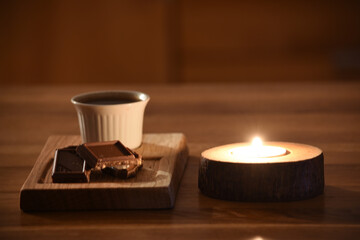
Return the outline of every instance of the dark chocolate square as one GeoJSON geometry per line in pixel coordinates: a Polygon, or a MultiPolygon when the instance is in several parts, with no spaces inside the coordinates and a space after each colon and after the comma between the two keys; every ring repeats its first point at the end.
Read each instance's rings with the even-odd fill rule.
{"type": "Polygon", "coordinates": [[[54,183],[60,183],[81,182],[88,182],[88,173],[85,168],[85,160],[80,157],[76,152],[76,146],[71,146],[61,149],[57,149],[55,153],[54,161],[53,165],[52,178],[54,183]]]}

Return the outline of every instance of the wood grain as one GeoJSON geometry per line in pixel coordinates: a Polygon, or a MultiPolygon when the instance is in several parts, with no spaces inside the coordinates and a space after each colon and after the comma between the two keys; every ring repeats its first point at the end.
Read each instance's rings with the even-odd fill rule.
{"type": "Polygon", "coordinates": [[[319,2],[305,3],[301,1],[284,1],[270,2],[261,0],[256,2],[246,1],[196,1],[182,0],[181,4],[182,42],[183,59],[182,74],[185,82],[257,82],[261,81],[265,82],[314,81],[334,79],[344,77],[358,77],[360,70],[359,65],[351,67],[351,52],[359,52],[350,46],[359,46],[360,33],[352,30],[360,28],[360,23],[355,16],[360,8],[360,3],[351,1],[336,1],[326,4],[319,2]],[[344,62],[345,58],[349,58],[349,63],[344,62]],[[343,36],[352,36],[347,38],[343,36]]]}
{"type": "Polygon", "coordinates": [[[0,87],[0,239],[64,239],[97,239],[131,238],[136,239],[182,239],[186,238],[207,239],[314,239],[356,239],[360,232],[360,82],[319,83],[299,83],[273,84],[229,84],[175,85],[122,85],[50,86],[0,87]],[[75,110],[69,101],[72,96],[82,92],[108,89],[134,89],[150,94],[151,100],[145,114],[144,133],[182,132],[186,134],[190,155],[180,186],[174,208],[170,210],[136,210],[60,212],[46,212],[26,213],[21,211],[19,205],[20,200],[19,191],[28,176],[48,137],[55,134],[68,135],[79,135],[79,128],[75,110]],[[306,143],[321,148],[324,153],[324,163],[325,185],[324,194],[309,200],[281,203],[253,203],[225,201],[207,197],[200,192],[197,186],[200,155],[205,149],[224,144],[249,141],[256,133],[266,140],[306,143]]]}
{"type": "Polygon", "coordinates": [[[359,78],[360,74],[359,62],[360,24],[358,17],[360,6],[358,1],[305,2],[301,0],[272,2],[261,0],[255,2],[226,0],[222,1],[157,0],[136,2],[127,0],[102,0],[52,1],[34,0],[30,2],[24,1],[0,1],[0,85],[43,83],[51,84],[78,83],[154,83],[177,82],[261,82],[316,81],[327,81],[331,79],[359,78]]]}
{"type": "Polygon", "coordinates": [[[168,67],[168,44],[166,24],[167,12],[166,6],[162,0],[138,3],[131,1],[119,1],[107,0],[102,2],[92,1],[60,1],[46,2],[36,0],[31,4],[24,2],[0,2],[0,43],[4,46],[0,60],[0,84],[27,83],[53,83],[62,84],[66,83],[129,82],[146,82],[150,81],[156,83],[167,81],[168,67]]]}
{"type": "Polygon", "coordinates": [[[53,157],[56,149],[65,147],[71,145],[77,145],[81,143],[80,136],[50,136],[32,170],[20,191],[20,208],[25,211],[68,210],[88,210],[111,209],[145,209],[172,208],[175,202],[177,190],[188,158],[188,151],[184,135],[179,133],[171,134],[148,134],[144,135],[143,143],[140,148],[135,150],[144,157],[144,162],[143,169],[133,178],[125,180],[117,178],[111,176],[98,179],[93,179],[88,183],[53,183],[51,176],[52,172],[53,157]],[[158,159],[148,160],[154,155],[158,156],[158,159]]]}

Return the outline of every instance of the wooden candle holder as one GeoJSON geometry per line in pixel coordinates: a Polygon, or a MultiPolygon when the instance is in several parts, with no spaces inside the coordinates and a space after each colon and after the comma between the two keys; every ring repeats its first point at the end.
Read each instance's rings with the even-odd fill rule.
{"type": "Polygon", "coordinates": [[[211,197],[225,200],[240,201],[268,202],[301,200],[311,198],[323,193],[324,187],[324,159],[322,151],[318,148],[312,146],[301,144],[282,142],[269,142],[265,145],[277,146],[282,147],[287,149],[287,154],[282,156],[259,159],[251,161],[232,161],[229,152],[230,150],[237,147],[245,146],[246,144],[242,143],[226,145],[209,149],[203,152],[201,156],[198,181],[199,188],[203,194],[211,197]]]}

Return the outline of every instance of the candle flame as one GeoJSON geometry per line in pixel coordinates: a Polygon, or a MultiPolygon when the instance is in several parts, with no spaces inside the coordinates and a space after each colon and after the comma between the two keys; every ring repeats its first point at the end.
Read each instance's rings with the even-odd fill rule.
{"type": "Polygon", "coordinates": [[[280,156],[285,155],[287,150],[284,148],[277,146],[271,146],[263,145],[263,142],[260,137],[254,137],[251,144],[252,145],[235,148],[230,150],[230,154],[233,155],[238,158],[261,158],[276,157],[280,156]]]}
{"type": "Polygon", "coordinates": [[[260,137],[255,137],[252,141],[252,146],[256,148],[261,148],[263,145],[263,143],[260,137]]]}

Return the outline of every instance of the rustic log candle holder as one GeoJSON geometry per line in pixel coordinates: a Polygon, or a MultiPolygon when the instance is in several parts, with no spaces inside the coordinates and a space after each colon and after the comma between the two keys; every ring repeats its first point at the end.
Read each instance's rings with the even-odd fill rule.
{"type": "Polygon", "coordinates": [[[198,182],[199,188],[203,194],[211,197],[225,200],[240,201],[268,202],[301,200],[311,198],[323,193],[324,187],[324,159],[322,151],[318,148],[312,146],[301,144],[282,142],[269,142],[265,145],[282,147],[286,149],[286,153],[280,156],[260,158],[239,158],[233,155],[233,150],[248,145],[244,143],[231,144],[208,149],[201,154],[198,182]]]}

